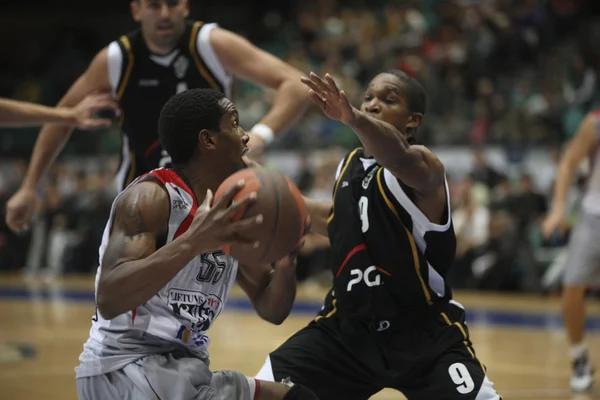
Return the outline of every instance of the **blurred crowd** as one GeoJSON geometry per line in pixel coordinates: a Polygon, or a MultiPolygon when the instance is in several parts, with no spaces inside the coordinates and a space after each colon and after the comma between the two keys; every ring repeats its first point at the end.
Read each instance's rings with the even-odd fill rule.
{"type": "MultiPolygon", "coordinates": [[[[303,71],[331,72],[355,104],[360,104],[363,88],[375,74],[390,68],[400,69],[417,78],[426,88],[429,100],[428,109],[419,140],[427,145],[478,145],[494,143],[513,146],[538,145],[560,142],[572,135],[585,112],[598,104],[597,57],[594,47],[581,41],[576,30],[587,30],[579,13],[582,1],[511,0],[463,1],[439,0],[372,2],[339,2],[334,0],[303,1],[294,26],[287,28],[288,33],[282,37],[286,44],[272,45],[273,49],[283,48],[281,56],[303,71]]],[[[335,144],[348,147],[356,144],[356,138],[344,127],[326,120],[316,111],[285,137],[288,145],[318,146],[335,144]]],[[[264,97],[259,92],[249,92],[241,99],[248,123],[256,122],[267,108],[264,97]]]]}
{"type": "MultiPolygon", "coordinates": [[[[396,67],[421,80],[429,96],[428,110],[417,140],[438,149],[459,146],[469,149],[471,160],[467,171],[448,170],[454,222],[458,240],[457,258],[448,278],[455,288],[548,292],[557,290],[568,233],[543,241],[539,231],[539,221],[549,208],[555,171],[564,142],[573,135],[584,114],[600,104],[598,85],[598,56],[600,23],[582,19],[584,0],[436,0],[370,1],[306,0],[298,3],[291,22],[273,17],[262,21],[277,31],[268,42],[256,43],[303,71],[330,72],[355,105],[359,105],[365,84],[377,73],[396,67]],[[550,161],[542,171],[524,167],[531,149],[544,149],[550,161]],[[490,163],[485,152],[492,144],[500,148],[511,169],[504,170],[490,163]]],[[[4,225],[0,231],[0,270],[53,276],[96,271],[97,249],[115,191],[111,183],[117,160],[111,156],[119,146],[119,134],[114,132],[77,135],[68,149],[73,153],[109,154],[107,159],[66,160],[53,168],[40,191],[43,201],[29,231],[15,236],[4,225]]],[[[311,109],[296,127],[285,133],[265,158],[273,168],[283,168],[276,160],[278,152],[294,149],[297,168],[285,170],[293,176],[301,190],[310,197],[330,199],[335,170],[345,150],[359,144],[355,135],[344,126],[325,118],[318,109],[311,109]]],[[[11,91],[6,97],[53,104],[81,72],[97,48],[67,30],[50,63],[36,63],[33,52],[21,79],[0,79],[0,88],[11,91]]],[[[311,283],[328,285],[329,250],[327,240],[313,235],[307,241],[299,261],[298,278],[311,283]]],[[[273,94],[239,82],[235,92],[243,126],[250,127],[266,113],[273,94]]],[[[4,209],[6,200],[18,188],[26,163],[19,160],[0,165],[0,206],[4,209]]],[[[21,134],[1,136],[0,150],[12,149],[17,142],[30,152],[33,137],[21,134]]],[[[581,178],[571,192],[572,217],[576,221],[579,200],[586,180],[581,178]]]]}

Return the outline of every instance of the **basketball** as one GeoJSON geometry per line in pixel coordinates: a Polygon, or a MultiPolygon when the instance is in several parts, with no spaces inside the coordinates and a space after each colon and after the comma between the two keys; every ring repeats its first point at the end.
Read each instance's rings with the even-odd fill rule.
{"type": "Polygon", "coordinates": [[[254,167],[241,170],[228,177],[219,187],[214,197],[214,202],[218,201],[227,190],[241,179],[246,183],[233,200],[240,200],[252,192],[257,192],[257,200],[244,211],[235,215],[234,220],[255,216],[262,214],[264,219],[253,237],[260,242],[259,247],[255,248],[251,245],[232,244],[225,247],[223,251],[237,259],[241,264],[250,265],[269,264],[282,258],[289,254],[301,239],[304,234],[305,224],[307,213],[305,204],[300,191],[290,179],[277,172],[273,172],[261,167],[254,167]]]}

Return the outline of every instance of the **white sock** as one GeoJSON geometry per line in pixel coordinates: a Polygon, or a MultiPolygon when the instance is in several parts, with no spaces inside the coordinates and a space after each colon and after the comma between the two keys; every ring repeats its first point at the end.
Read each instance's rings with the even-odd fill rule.
{"type": "Polygon", "coordinates": [[[587,347],[583,341],[579,343],[571,346],[570,351],[571,358],[574,360],[580,357],[586,353],[587,351],[587,347]]]}

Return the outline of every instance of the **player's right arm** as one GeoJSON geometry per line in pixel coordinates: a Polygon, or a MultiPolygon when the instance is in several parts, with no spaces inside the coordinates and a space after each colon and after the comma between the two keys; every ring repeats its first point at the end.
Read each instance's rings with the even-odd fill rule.
{"type": "Polygon", "coordinates": [[[552,208],[542,225],[542,232],[545,237],[550,237],[558,228],[561,232],[565,228],[566,214],[566,200],[571,187],[574,174],[581,162],[593,152],[599,139],[600,131],[598,117],[590,113],[582,122],[575,136],[571,139],[559,164],[554,186],[552,208]]]}
{"type": "MultiPolygon", "coordinates": [[[[19,190],[7,203],[7,212],[6,221],[8,226],[16,232],[26,228],[34,212],[36,201],[36,190],[42,177],[51,165],[69,138],[72,132],[72,127],[56,124],[46,124],[41,130],[33,150],[29,167],[19,190]]],[[[111,88],[108,70],[108,48],[104,48],[96,56],[87,69],[77,80],[59,102],[57,107],[74,107],[88,95],[97,92],[109,92],[111,88]]]]}
{"type": "Polygon", "coordinates": [[[157,250],[157,239],[167,227],[170,213],[170,199],[164,188],[152,181],[145,181],[135,185],[121,195],[116,204],[110,238],[103,257],[96,299],[98,311],[105,319],[109,320],[143,304],[151,298],[197,255],[216,250],[228,243],[249,243],[239,238],[241,233],[247,236],[262,220],[262,216],[232,222],[232,217],[253,202],[257,194],[249,195],[232,206],[226,207],[243,185],[232,186],[213,207],[208,206],[212,200],[212,194],[208,192],[204,201],[198,208],[190,226],[181,236],[157,250]]]}
{"type": "Polygon", "coordinates": [[[331,76],[327,73],[324,79],[311,72],[310,78],[303,77],[302,81],[309,89],[309,96],[314,103],[320,106],[325,115],[332,119],[340,121],[352,128],[363,145],[366,152],[375,158],[379,164],[391,173],[394,177],[422,194],[440,193],[445,197],[445,169],[438,157],[424,146],[410,144],[406,137],[395,127],[389,123],[373,117],[368,114],[357,109],[351,105],[344,91],[339,89],[331,76]]]}

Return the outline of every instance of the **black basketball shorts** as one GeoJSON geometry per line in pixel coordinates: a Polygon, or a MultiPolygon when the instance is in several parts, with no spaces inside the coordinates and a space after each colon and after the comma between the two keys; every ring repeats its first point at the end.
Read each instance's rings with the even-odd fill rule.
{"type": "Polygon", "coordinates": [[[501,400],[491,381],[487,378],[484,365],[477,359],[470,340],[463,307],[456,303],[452,302],[443,306],[423,323],[413,324],[408,321],[379,321],[363,322],[351,321],[339,316],[334,312],[328,317],[319,317],[291,337],[268,356],[264,365],[256,378],[276,382],[289,378],[292,382],[304,385],[316,393],[321,400],[337,399],[364,400],[385,388],[397,389],[410,400],[501,400]]]}

